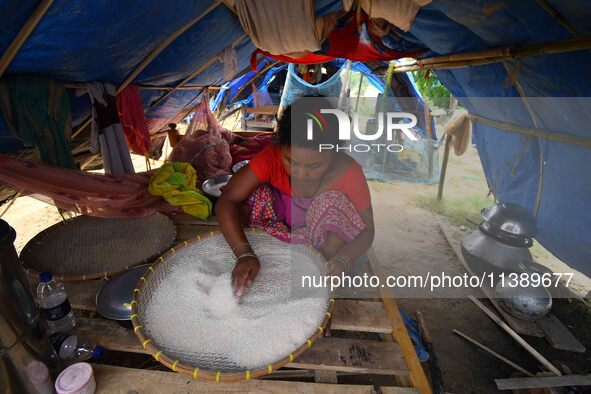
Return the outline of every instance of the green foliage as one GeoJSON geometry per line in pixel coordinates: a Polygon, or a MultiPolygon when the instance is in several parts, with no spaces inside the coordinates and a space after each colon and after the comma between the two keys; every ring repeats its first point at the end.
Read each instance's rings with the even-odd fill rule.
{"type": "Polygon", "coordinates": [[[444,85],[436,77],[432,71],[426,79],[427,71],[416,71],[412,73],[417,86],[420,92],[430,104],[432,106],[444,109],[449,109],[450,99],[450,93],[444,85]]]}

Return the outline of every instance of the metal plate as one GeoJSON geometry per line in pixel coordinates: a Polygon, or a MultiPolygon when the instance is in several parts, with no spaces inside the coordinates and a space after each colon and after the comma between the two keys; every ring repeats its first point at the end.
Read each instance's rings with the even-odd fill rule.
{"type": "Polygon", "coordinates": [[[203,192],[210,196],[217,198],[221,196],[222,191],[220,189],[228,183],[232,175],[223,175],[225,176],[220,176],[208,179],[202,184],[202,188],[203,192]]]}
{"type": "Polygon", "coordinates": [[[131,305],[129,305],[132,299],[134,290],[140,278],[145,272],[150,264],[145,264],[133,268],[120,274],[106,282],[98,291],[95,298],[97,312],[104,317],[115,320],[129,320],[131,315],[131,305]]]}
{"type": "Polygon", "coordinates": [[[235,173],[243,167],[247,165],[248,164],[250,160],[244,160],[235,164],[232,168],[233,173],[235,173]]]}

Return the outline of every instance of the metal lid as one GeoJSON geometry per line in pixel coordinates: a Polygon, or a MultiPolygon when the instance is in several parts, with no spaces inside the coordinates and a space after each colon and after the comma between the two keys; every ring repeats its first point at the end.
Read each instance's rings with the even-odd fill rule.
{"type": "Polygon", "coordinates": [[[104,317],[115,320],[129,320],[131,315],[131,307],[130,303],[132,299],[134,290],[141,276],[147,271],[149,264],[132,268],[109,280],[98,290],[95,300],[96,300],[97,312],[104,317]]]}
{"type": "Polygon", "coordinates": [[[495,236],[513,238],[534,238],[538,230],[535,217],[525,208],[516,204],[506,203],[500,203],[484,209],[481,211],[481,215],[485,222],[483,225],[489,234],[495,236]]]}

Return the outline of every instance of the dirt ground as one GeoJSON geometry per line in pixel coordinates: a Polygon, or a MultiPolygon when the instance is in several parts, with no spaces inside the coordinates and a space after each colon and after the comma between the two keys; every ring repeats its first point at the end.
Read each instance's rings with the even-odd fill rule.
{"type": "MultiPolygon", "coordinates": [[[[470,301],[464,298],[439,299],[423,298],[419,299],[399,299],[400,306],[412,317],[418,309],[422,312],[433,339],[434,346],[443,374],[446,392],[475,393],[497,392],[493,378],[505,378],[511,375],[512,369],[474,347],[452,333],[453,327],[501,353],[532,372],[540,371],[535,361],[506,334],[489,319],[470,301]]],[[[451,218],[435,213],[417,201],[421,198],[437,195],[437,185],[393,184],[370,182],[377,232],[374,247],[387,275],[425,274],[429,271],[461,275],[465,272],[440,231],[439,223],[453,224],[451,218]]],[[[482,171],[476,150],[472,148],[463,156],[457,157],[451,154],[444,194],[444,199],[452,204],[457,199],[471,197],[486,201],[488,189],[482,171]]],[[[17,200],[4,217],[17,231],[16,247],[18,251],[36,234],[55,223],[59,222],[61,218],[54,207],[29,197],[22,197],[17,200]]],[[[589,349],[591,345],[591,335],[588,331],[591,326],[589,307],[580,301],[570,302],[556,299],[553,311],[589,349]]],[[[528,342],[549,359],[567,365],[576,373],[588,373],[591,369],[591,358],[589,352],[582,354],[552,350],[544,339],[534,339],[527,337],[528,342]]],[[[537,261],[548,266],[556,272],[564,272],[569,268],[542,248],[536,247],[533,252],[537,261]]],[[[584,296],[591,288],[591,280],[579,274],[571,287],[575,296],[584,296]]],[[[143,158],[138,157],[134,160],[139,171],[144,169],[143,158]]],[[[472,217],[477,216],[476,212],[465,212],[472,217]]],[[[465,225],[475,227],[467,221],[465,225]]]]}

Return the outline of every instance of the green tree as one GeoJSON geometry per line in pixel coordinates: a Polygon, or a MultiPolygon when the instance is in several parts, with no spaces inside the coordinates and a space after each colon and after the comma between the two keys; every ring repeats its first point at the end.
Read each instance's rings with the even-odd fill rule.
{"type": "Polygon", "coordinates": [[[429,103],[432,106],[444,109],[449,109],[450,101],[450,93],[447,89],[438,79],[432,71],[426,78],[427,71],[414,71],[412,74],[415,80],[417,86],[421,94],[429,103]]]}

